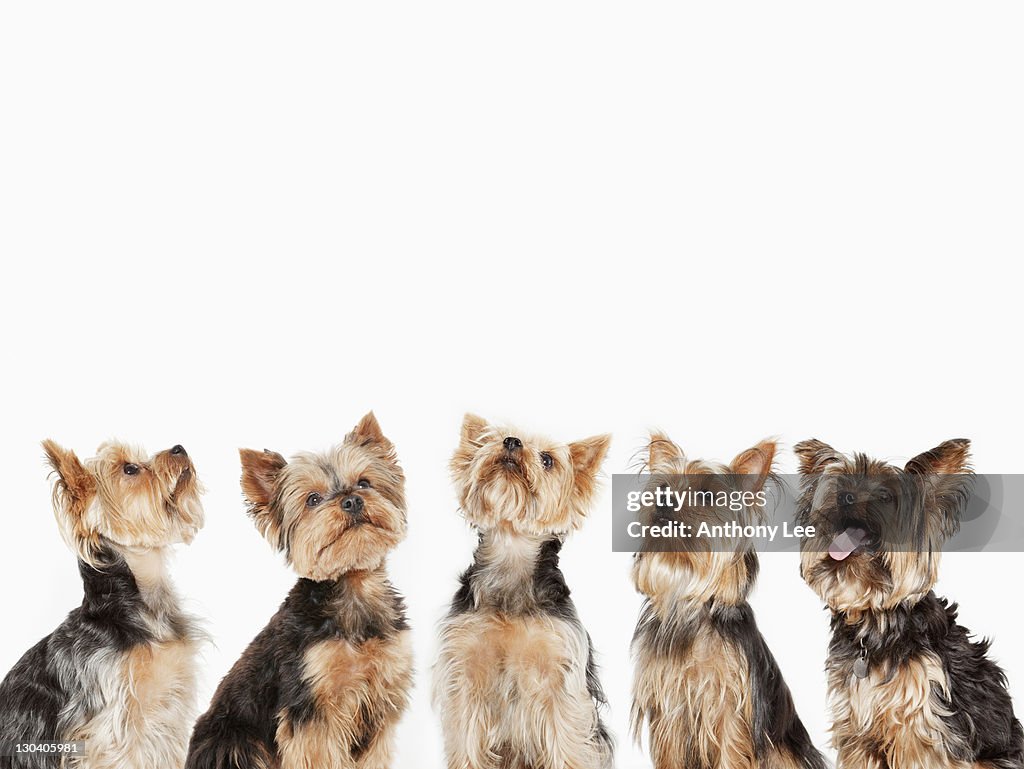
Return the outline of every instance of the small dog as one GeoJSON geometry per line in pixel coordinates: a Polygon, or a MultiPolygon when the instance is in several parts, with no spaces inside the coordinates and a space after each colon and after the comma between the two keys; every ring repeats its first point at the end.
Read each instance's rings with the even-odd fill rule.
{"type": "Polygon", "coordinates": [[[206,713],[197,721],[189,750],[187,769],[384,769],[389,766],[395,728],[407,704],[414,668],[403,600],[389,581],[385,569],[385,557],[404,537],[406,530],[405,480],[392,443],[384,436],[372,412],[366,415],[340,445],[322,454],[300,454],[287,461],[276,452],[241,450],[242,488],[257,528],[301,576],[280,608],[221,682],[206,713]]]}
{"type": "Polygon", "coordinates": [[[817,439],[796,445],[803,480],[797,521],[816,526],[816,537],[802,540],[801,575],[832,611],[832,636],[826,665],[833,716],[832,732],[840,769],[1021,769],[1024,765],[1024,733],[1014,714],[1003,671],[987,657],[988,642],[972,642],[966,629],[956,623],[957,608],[933,593],[943,543],[956,532],[972,486],[968,440],[950,440],[910,460],[903,469],[859,454],[847,458],[817,439]]]}
{"type": "Polygon", "coordinates": [[[82,756],[28,753],[2,759],[2,765],[14,769],[73,766],[83,769],[171,769],[182,766],[195,707],[196,652],[202,637],[192,619],[183,613],[165,569],[171,544],[191,541],[203,523],[200,486],[191,460],[180,445],[148,457],[141,449],[118,443],[101,444],[96,457],[83,463],[74,453],[47,439],[42,446],[57,478],[53,488],[53,507],[62,536],[77,555],[84,588],[84,601],[50,634],[28,651],[0,684],[0,739],[16,743],[85,742],[82,756]]]}
{"type": "Polygon", "coordinates": [[[612,742],[598,714],[605,699],[598,679],[590,637],[579,619],[558,563],[564,537],[583,523],[595,491],[595,479],[611,440],[606,434],[566,445],[523,436],[518,430],[495,428],[477,416],[466,415],[451,468],[463,512],[480,535],[473,562],[461,577],[461,585],[441,626],[441,647],[434,673],[433,701],[442,721],[447,764],[450,769],[593,769],[611,766],[612,742]]]}
{"type": "MultiPolygon", "coordinates": [[[[633,583],[646,598],[633,639],[635,667],[631,721],[634,737],[639,744],[644,723],[648,724],[651,756],[657,769],[755,769],[825,769],[826,765],[798,716],[789,690],[759,629],[747,599],[760,568],[757,555],[749,539],[724,542],[715,550],[707,541],[678,539],[674,544],[688,548],[671,552],[644,550],[634,556],[633,583]]],[[[640,514],[645,523],[679,522],[696,528],[702,521],[714,524],[736,521],[745,526],[763,520],[763,489],[771,476],[776,444],[767,440],[738,455],[728,467],[688,458],[665,434],[654,433],[647,449],[651,488],[670,488],[687,495],[681,507],[647,507],[640,514]],[[703,502],[724,491],[740,510],[703,502]]]]}

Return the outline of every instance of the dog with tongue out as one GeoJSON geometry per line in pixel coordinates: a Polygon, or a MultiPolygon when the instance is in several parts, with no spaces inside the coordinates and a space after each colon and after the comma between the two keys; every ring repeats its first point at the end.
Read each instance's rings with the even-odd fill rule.
{"type": "Polygon", "coordinates": [[[813,527],[816,534],[801,541],[801,576],[832,610],[832,635],[826,667],[833,718],[832,735],[839,769],[1024,769],[1024,732],[1014,714],[1003,671],[987,656],[990,641],[973,642],[967,630],[956,622],[958,608],[932,592],[944,543],[955,534],[973,487],[967,439],[948,440],[899,467],[861,454],[846,456],[817,439],[796,444],[802,482],[796,523],[813,527]]]}

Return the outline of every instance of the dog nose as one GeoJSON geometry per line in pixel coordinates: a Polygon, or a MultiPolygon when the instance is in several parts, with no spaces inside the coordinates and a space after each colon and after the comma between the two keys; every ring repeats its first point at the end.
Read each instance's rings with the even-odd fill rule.
{"type": "Polygon", "coordinates": [[[354,494],[350,494],[343,499],[341,504],[342,510],[351,515],[359,515],[363,509],[364,502],[361,496],[354,494]]]}
{"type": "Polygon", "coordinates": [[[178,444],[169,449],[172,455],[178,455],[187,456],[187,453],[182,445],[178,444]]]}
{"type": "Polygon", "coordinates": [[[510,436],[504,439],[503,444],[506,450],[510,452],[522,448],[523,444],[519,438],[510,436]]]}

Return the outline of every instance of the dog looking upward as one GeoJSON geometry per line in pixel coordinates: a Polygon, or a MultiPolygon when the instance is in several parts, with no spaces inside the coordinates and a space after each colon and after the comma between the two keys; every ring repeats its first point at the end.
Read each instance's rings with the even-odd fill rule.
{"type": "Polygon", "coordinates": [[[463,513],[479,534],[479,543],[441,628],[441,649],[434,671],[434,701],[442,723],[448,769],[595,769],[612,765],[612,743],[598,713],[604,699],[597,675],[590,637],[580,621],[558,563],[564,537],[583,523],[594,496],[595,480],[611,440],[607,434],[568,444],[525,435],[519,430],[493,426],[477,416],[466,415],[451,467],[463,513]]]}
{"type": "Polygon", "coordinates": [[[137,447],[111,442],[101,445],[95,457],[82,463],[74,453],[49,440],[42,445],[55,475],[53,506],[62,536],[76,554],[84,589],[83,601],[54,631],[28,650],[0,684],[0,738],[11,743],[84,742],[83,754],[23,753],[2,760],[13,769],[73,766],[82,769],[142,769],[182,767],[195,707],[195,658],[201,634],[183,611],[165,569],[171,545],[191,541],[203,522],[200,487],[191,460],[180,444],[151,456],[137,447]]]}

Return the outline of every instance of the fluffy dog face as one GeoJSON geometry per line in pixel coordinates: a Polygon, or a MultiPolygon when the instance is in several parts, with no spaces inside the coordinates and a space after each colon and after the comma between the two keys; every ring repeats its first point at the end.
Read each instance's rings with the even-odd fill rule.
{"type": "Polygon", "coordinates": [[[140,448],[117,442],[102,443],[94,458],[81,462],[75,454],[48,439],[42,443],[49,463],[57,477],[53,489],[53,505],[62,535],[83,561],[94,565],[98,549],[104,544],[117,549],[134,548],[151,549],[181,542],[190,542],[203,524],[203,511],[200,499],[202,491],[192,462],[183,448],[179,445],[149,456],[140,448]]]}
{"type": "Polygon", "coordinates": [[[451,462],[451,470],[459,495],[460,505],[470,523],[483,530],[506,524],[521,533],[548,534],[566,533],[579,527],[585,518],[596,488],[596,476],[610,444],[610,435],[602,435],[567,444],[561,444],[540,437],[524,435],[521,431],[493,426],[475,415],[467,414],[463,422],[460,442],[451,462]]]}
{"type": "MultiPolygon", "coordinates": [[[[758,499],[771,475],[777,444],[768,439],[741,453],[728,465],[688,459],[680,447],[662,433],[653,433],[648,448],[648,470],[651,474],[649,489],[669,489],[682,495],[686,502],[680,508],[647,506],[639,514],[642,524],[682,523],[696,531],[699,524],[721,525],[733,521],[743,525],[760,523],[765,512],[758,499]],[[725,498],[730,504],[720,504],[725,498]]],[[[634,560],[633,575],[637,589],[655,601],[681,599],[704,602],[713,598],[719,602],[733,604],[745,599],[756,577],[759,564],[748,541],[719,542],[713,549],[702,538],[674,542],[692,545],[672,552],[650,551],[638,553],[634,560]]]]}
{"type": "Polygon", "coordinates": [[[376,568],[406,534],[405,480],[392,443],[384,436],[372,412],[366,415],[341,444],[324,453],[300,453],[288,461],[276,452],[241,449],[242,487],[251,515],[260,531],[275,548],[285,553],[287,560],[301,576],[316,580],[336,579],[347,571],[376,568]]]}
{"type": "Polygon", "coordinates": [[[848,458],[819,440],[805,441],[794,446],[803,479],[797,522],[815,526],[817,537],[801,542],[801,574],[811,587],[835,611],[851,613],[892,609],[905,601],[914,602],[929,591],[935,583],[943,543],[956,532],[973,483],[969,460],[969,441],[956,438],[911,459],[903,468],[858,454],[848,458]]]}

